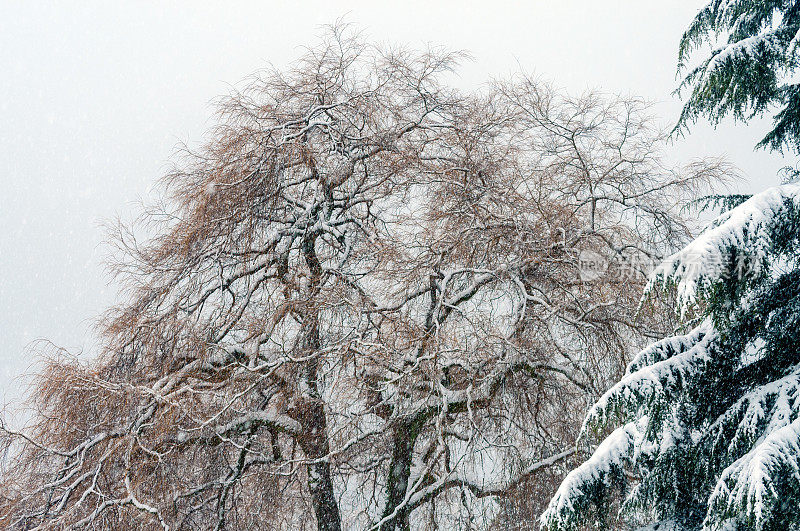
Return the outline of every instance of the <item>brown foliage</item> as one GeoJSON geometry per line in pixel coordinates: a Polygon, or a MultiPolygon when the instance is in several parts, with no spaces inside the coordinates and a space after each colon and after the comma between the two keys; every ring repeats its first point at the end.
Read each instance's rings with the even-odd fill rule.
{"type": "Polygon", "coordinates": [[[218,124],[201,150],[184,153],[177,168],[164,179],[170,206],[144,218],[155,235],[144,247],[121,228],[119,274],[127,295],[104,321],[105,351],[89,366],[54,361],[40,377],[33,398],[38,412],[25,435],[6,428],[2,441],[9,454],[3,474],[0,525],[18,528],[227,528],[246,529],[355,528],[482,527],[539,511],[559,481],[585,407],[621,372],[631,350],[669,325],[669,315],[655,307],[637,313],[645,261],[668,251],[689,234],[676,209],[702,185],[725,176],[725,165],[706,161],[677,171],[665,167],[659,156],[664,137],[652,128],[643,102],[589,94],[573,99],[527,77],[499,84],[480,94],[461,94],[442,84],[442,75],[455,67],[459,54],[378,49],[337,27],[287,72],[266,71],[218,103],[218,124]],[[613,265],[585,278],[580,258],[588,252],[613,265]]]}

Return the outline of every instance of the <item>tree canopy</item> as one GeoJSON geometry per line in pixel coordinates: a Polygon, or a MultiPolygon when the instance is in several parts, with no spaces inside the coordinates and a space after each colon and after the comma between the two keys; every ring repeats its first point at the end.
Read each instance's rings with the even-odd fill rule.
{"type": "Polygon", "coordinates": [[[800,289],[798,285],[800,244],[800,184],[789,184],[760,193],[718,218],[699,238],[658,266],[650,287],[667,284],[676,288],[680,307],[687,313],[687,333],[660,340],[640,352],[630,364],[624,377],[601,397],[588,414],[581,432],[586,440],[608,427],[619,426],[601,442],[589,459],[567,476],[542,519],[551,528],[570,529],[593,517],[602,521],[613,507],[611,492],[618,488],[625,494],[622,510],[630,522],[654,521],[667,529],[794,529],[800,522],[800,369],[797,358],[800,341],[796,332],[800,319],[800,289]]]}
{"type": "Polygon", "coordinates": [[[677,92],[689,90],[676,130],[684,130],[699,117],[704,116],[716,124],[727,114],[744,121],[758,115],[776,110],[773,119],[773,127],[760,142],[759,146],[777,150],[787,149],[800,153],[800,89],[795,72],[798,66],[800,37],[800,3],[795,0],[712,0],[700,10],[681,39],[679,50],[679,72],[686,72],[677,92]],[[698,53],[702,50],[703,56],[696,61],[698,53]]]}
{"type": "MultiPolygon", "coordinates": [[[[697,239],[662,263],[653,273],[647,289],[652,293],[662,288],[675,294],[683,324],[681,332],[654,343],[635,356],[624,377],[597,401],[584,421],[580,436],[594,452],[566,477],[541,520],[552,529],[569,529],[612,518],[617,507],[627,524],[650,524],[649,529],[797,529],[800,525],[800,365],[798,361],[800,313],[800,184],[789,182],[752,196],[717,196],[710,201],[724,211],[697,239]]],[[[725,41],[685,75],[681,88],[692,87],[677,128],[685,128],[703,114],[716,123],[728,114],[745,121],[778,105],[773,128],[759,144],[774,150],[800,150],[800,89],[792,77],[797,64],[797,45],[800,28],[800,3],[789,1],[714,0],[702,8],[681,40],[679,70],[686,68],[691,54],[709,41],[725,41]]]]}
{"type": "Polygon", "coordinates": [[[690,227],[679,208],[703,186],[724,176],[728,167],[714,160],[672,169],[660,158],[665,136],[652,126],[644,102],[589,93],[574,98],[523,76],[474,93],[461,93],[444,83],[460,55],[433,49],[418,51],[375,47],[342,28],[335,28],[288,69],[263,71],[218,104],[218,123],[202,148],[185,152],[165,181],[167,202],[143,218],[154,237],[143,243],[120,227],[118,274],[127,291],[103,322],[104,351],[87,365],[56,358],[43,373],[32,395],[33,419],[24,431],[3,426],[1,441],[7,451],[0,487],[0,525],[22,528],[198,528],[343,529],[470,528],[525,521],[537,516],[563,474],[583,411],[620,375],[629,356],[650,337],[663,335],[673,324],[668,313],[654,310],[636,314],[645,266],[686,241],[690,227]]]}

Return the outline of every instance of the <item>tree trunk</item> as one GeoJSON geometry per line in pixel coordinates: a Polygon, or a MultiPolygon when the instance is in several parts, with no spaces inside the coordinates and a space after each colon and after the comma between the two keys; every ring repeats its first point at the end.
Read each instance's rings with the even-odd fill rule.
{"type": "Polygon", "coordinates": [[[310,489],[319,531],[340,531],[341,527],[341,519],[337,503],[334,494],[329,464],[325,462],[313,464],[308,466],[309,481],[308,482],[310,489]]]}
{"type": "Polygon", "coordinates": [[[327,433],[327,425],[324,406],[318,387],[319,359],[312,354],[319,352],[321,345],[318,309],[314,306],[313,301],[321,284],[322,268],[315,251],[315,238],[304,239],[303,249],[305,260],[311,274],[311,280],[309,288],[309,309],[304,316],[305,335],[304,340],[304,350],[313,356],[305,363],[303,378],[305,384],[301,403],[295,413],[304,431],[298,438],[298,443],[307,458],[315,461],[307,465],[308,486],[311,496],[319,531],[341,531],[341,518],[333,487],[330,465],[328,459],[318,460],[328,456],[330,449],[327,433]]]}
{"type": "Polygon", "coordinates": [[[410,531],[410,518],[411,510],[407,507],[397,508],[403,503],[407,492],[415,444],[423,421],[419,419],[412,419],[398,424],[393,431],[394,446],[392,458],[389,470],[386,491],[387,499],[382,519],[394,514],[392,518],[381,526],[381,531],[410,531]]]}
{"type": "MultiPolygon", "coordinates": [[[[341,531],[341,519],[333,487],[329,460],[311,462],[307,467],[308,485],[311,496],[319,531],[341,531]]],[[[304,432],[299,441],[302,450],[308,459],[317,459],[328,455],[329,451],[325,413],[321,401],[316,401],[305,408],[302,425],[304,432]]]]}

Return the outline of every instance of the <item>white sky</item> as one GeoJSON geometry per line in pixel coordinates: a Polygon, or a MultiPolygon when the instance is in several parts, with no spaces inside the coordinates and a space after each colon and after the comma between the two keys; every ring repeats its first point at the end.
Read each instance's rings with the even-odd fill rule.
{"type": "MultiPolygon", "coordinates": [[[[590,88],[641,96],[659,103],[654,111],[669,125],[677,118],[681,103],[673,97],[677,44],[683,30],[703,2],[699,0],[646,1],[572,0],[423,2],[275,2],[171,2],[168,8],[154,2],[101,2],[41,3],[6,0],[0,4],[0,393],[14,400],[22,384],[15,378],[31,367],[30,343],[42,337],[73,351],[92,350],[91,322],[113,301],[115,289],[110,287],[102,265],[104,230],[98,224],[117,215],[128,218],[137,212],[137,199],[148,194],[165,168],[177,140],[196,141],[210,124],[210,100],[268,62],[283,67],[302,52],[300,47],[314,43],[320,26],[344,16],[376,41],[416,46],[429,42],[471,52],[476,60],[463,66],[460,81],[467,88],[523,68],[575,93],[590,88]]],[[[676,158],[725,155],[740,168],[747,179],[738,188],[753,192],[778,182],[775,170],[795,161],[751,149],[769,127],[766,121],[745,126],[725,123],[716,130],[699,123],[688,138],[675,142],[676,158]]]]}

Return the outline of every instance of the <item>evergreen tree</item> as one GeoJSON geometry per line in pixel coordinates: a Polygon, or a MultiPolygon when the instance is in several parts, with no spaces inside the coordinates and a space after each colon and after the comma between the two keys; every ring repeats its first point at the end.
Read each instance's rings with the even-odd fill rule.
{"type": "MultiPolygon", "coordinates": [[[[800,183],[790,182],[747,199],[737,196],[715,203],[726,210],[699,238],[661,264],[652,275],[648,288],[674,289],[686,327],[685,334],[660,340],[639,353],[630,364],[625,376],[592,407],[581,430],[581,441],[605,435],[590,458],[567,476],[541,519],[544,526],[554,529],[574,528],[590,522],[604,522],[614,507],[614,492],[624,492],[619,513],[630,524],[650,523],[649,529],[800,529],[800,307],[800,183]]],[[[800,25],[800,1],[713,0],[700,10],[681,40],[679,69],[689,69],[679,89],[692,88],[676,129],[682,129],[703,115],[716,123],[728,114],[745,121],[778,104],[774,127],[758,145],[772,149],[800,151],[800,86],[790,79],[796,67],[800,25]],[[692,68],[688,67],[692,54],[707,43],[725,42],[692,68]]]]}
{"type": "Polygon", "coordinates": [[[657,522],[653,529],[800,529],[800,355],[800,183],[790,183],[761,192],[718,218],[700,237],[657,267],[648,286],[674,288],[690,329],[686,334],[663,339],[637,354],[621,381],[604,394],[587,415],[582,431],[582,441],[612,425],[619,425],[597,448],[591,458],[567,476],[541,520],[552,529],[574,528],[593,518],[602,521],[610,512],[615,487],[626,493],[621,512],[631,524],[643,519],[657,522]]]}
{"type": "Polygon", "coordinates": [[[759,146],[777,150],[787,147],[800,152],[800,85],[793,73],[800,63],[798,56],[800,36],[800,3],[796,0],[713,0],[700,10],[681,39],[679,54],[679,70],[687,72],[678,90],[689,89],[690,93],[676,129],[681,130],[703,115],[716,123],[728,114],[745,121],[774,107],[780,110],[774,115],[774,128],[760,141],[759,146]],[[711,52],[698,62],[693,61],[698,50],[704,49],[711,44],[711,52]]]}

